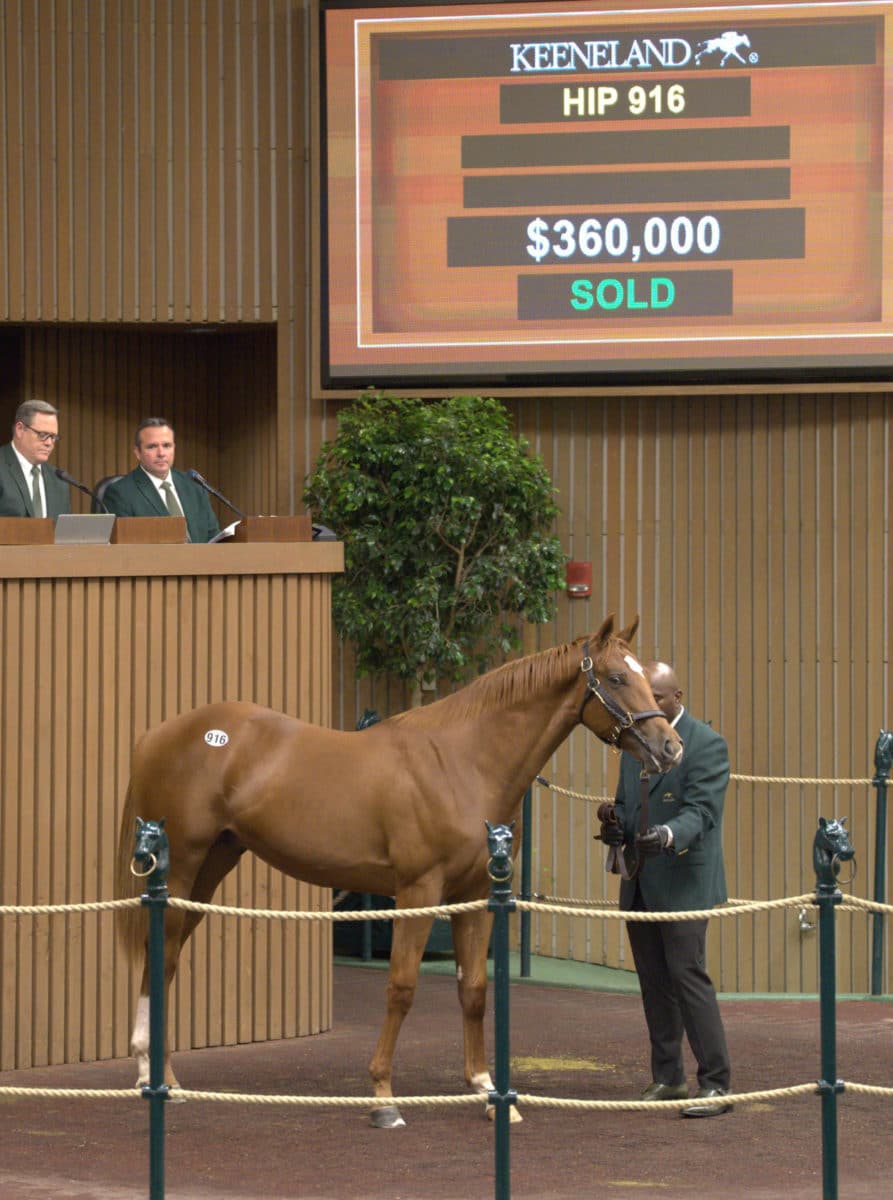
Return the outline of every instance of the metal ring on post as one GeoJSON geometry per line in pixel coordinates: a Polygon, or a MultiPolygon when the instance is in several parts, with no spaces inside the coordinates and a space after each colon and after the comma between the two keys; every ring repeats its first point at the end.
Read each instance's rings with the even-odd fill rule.
{"type": "Polygon", "coordinates": [[[836,876],[842,861],[839,855],[835,853],[831,860],[831,867],[835,877],[835,881],[839,884],[841,883],[846,886],[853,882],[857,873],[857,865],[854,857],[852,861],[852,872],[849,878],[843,881],[837,880],[836,876]]]}
{"type": "Polygon", "coordinates": [[[150,853],[148,857],[151,863],[147,870],[143,871],[136,870],[134,865],[136,861],[135,857],[131,860],[130,867],[131,874],[135,877],[140,878],[146,877],[154,872],[157,865],[157,860],[154,854],[150,853]]]}

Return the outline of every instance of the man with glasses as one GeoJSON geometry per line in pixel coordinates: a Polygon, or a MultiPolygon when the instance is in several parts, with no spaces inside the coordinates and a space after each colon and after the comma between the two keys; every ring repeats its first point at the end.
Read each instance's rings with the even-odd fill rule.
{"type": "Polygon", "coordinates": [[[59,437],[57,410],[49,402],[30,400],[21,404],[15,414],[11,442],[0,447],[0,516],[31,517],[54,517],[70,511],[69,485],[60,480],[48,463],[59,437]]]}

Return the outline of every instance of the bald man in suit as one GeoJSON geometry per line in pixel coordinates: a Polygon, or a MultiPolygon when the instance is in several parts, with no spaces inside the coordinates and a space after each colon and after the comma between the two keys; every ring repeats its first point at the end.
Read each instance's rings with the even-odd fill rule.
{"type": "MultiPolygon", "coordinates": [[[[649,777],[647,831],[641,832],[641,766],[631,755],[623,753],[612,819],[602,821],[601,838],[606,844],[623,848],[627,871],[620,888],[620,908],[625,911],[673,912],[706,910],[726,901],[727,895],[722,849],[722,822],[725,793],[730,773],[728,747],[720,734],[685,711],[675,669],[666,663],[650,662],[644,668],[659,708],[683,740],[684,752],[678,765],[666,774],[649,777]]],[[[672,1100],[688,1098],[682,1054],[684,1032],[697,1062],[698,1084],[696,1103],[681,1111],[684,1117],[709,1117],[729,1112],[730,1065],[725,1033],[712,981],[704,968],[708,918],[661,922],[627,922],[627,930],[641,987],[643,1006],[651,1044],[652,1082],[641,1097],[647,1100],[672,1100]]]]}
{"type": "Polygon", "coordinates": [[[48,402],[32,399],[21,404],[15,413],[11,442],[0,447],[0,515],[19,517],[54,517],[70,511],[69,486],[58,478],[48,462],[59,439],[58,411],[48,402]]]}

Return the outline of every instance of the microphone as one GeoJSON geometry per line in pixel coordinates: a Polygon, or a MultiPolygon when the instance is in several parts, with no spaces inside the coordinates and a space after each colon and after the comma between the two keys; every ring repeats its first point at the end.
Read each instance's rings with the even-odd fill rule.
{"type": "Polygon", "coordinates": [[[228,500],[223,494],[206,481],[203,477],[197,470],[190,468],[186,473],[189,477],[221,502],[241,518],[245,519],[245,514],[228,500]]]}
{"type": "Polygon", "coordinates": [[[107,514],[111,515],[110,511],[104,502],[97,494],[84,484],[77,480],[61,467],[54,468],[56,476],[62,481],[70,485],[75,487],[92,498],[93,501],[107,514]]]}

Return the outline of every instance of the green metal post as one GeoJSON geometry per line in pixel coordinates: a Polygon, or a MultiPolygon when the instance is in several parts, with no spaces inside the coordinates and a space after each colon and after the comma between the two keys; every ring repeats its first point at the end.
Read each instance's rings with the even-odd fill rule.
{"type": "MultiPolygon", "coordinates": [[[[532,868],[532,788],[527,788],[522,801],[522,830],[520,899],[527,901],[531,900],[532,868]]],[[[520,916],[520,978],[531,978],[531,912],[524,910],[520,916]]]]}
{"type": "Polygon", "coordinates": [[[495,1200],[510,1200],[511,1185],[510,1172],[510,1142],[509,1137],[511,1106],[516,1103],[517,1095],[510,1087],[509,931],[508,924],[510,914],[515,911],[516,903],[510,891],[513,873],[512,852],[512,827],[503,825],[491,826],[488,821],[488,872],[491,882],[489,910],[494,913],[493,943],[495,1042],[495,1085],[488,1098],[495,1108],[495,1200]]]}
{"type": "MultiPolygon", "coordinates": [[[[881,729],[875,748],[875,773],[872,782],[877,792],[875,827],[875,847],[874,902],[881,904],[886,903],[887,786],[893,757],[893,732],[881,729]]],[[[872,935],[871,995],[881,995],[883,990],[884,915],[881,911],[873,914],[872,935]]]]}
{"type": "Polygon", "coordinates": [[[154,852],[155,865],[148,877],[147,893],[142,896],[142,903],[148,907],[149,1001],[149,1085],[142,1088],[142,1095],[150,1102],[150,1135],[149,1139],[150,1173],[149,1200],[165,1200],[165,1104],[169,1095],[169,1088],[164,1081],[165,1037],[165,990],[164,939],[165,911],[168,901],[167,874],[169,861],[167,836],[162,829],[157,829],[158,845],[154,852]]]}
{"type": "Polygon", "coordinates": [[[854,852],[843,821],[828,822],[821,817],[813,845],[813,855],[817,881],[816,898],[819,909],[819,943],[821,1062],[822,1077],[818,1085],[822,1102],[823,1200],[838,1200],[838,1150],[837,1097],[844,1089],[844,1083],[837,1078],[836,1049],[836,969],[835,908],[843,899],[836,882],[841,862],[851,860],[854,852]]]}

